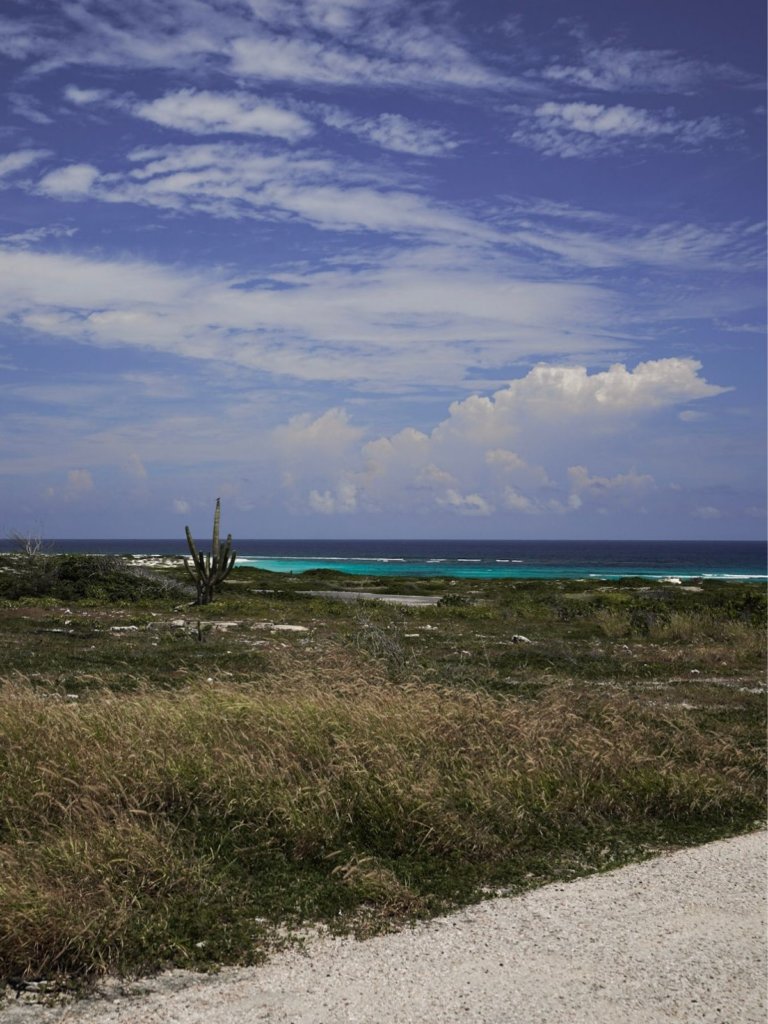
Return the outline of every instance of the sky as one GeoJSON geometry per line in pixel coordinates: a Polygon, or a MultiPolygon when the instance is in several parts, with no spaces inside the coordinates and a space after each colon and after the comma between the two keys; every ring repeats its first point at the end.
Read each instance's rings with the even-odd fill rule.
{"type": "Polygon", "coordinates": [[[175,537],[187,523],[207,532],[216,496],[222,499],[224,528],[242,537],[757,539],[765,534],[765,14],[759,0],[613,0],[162,0],[5,0],[0,8],[0,67],[4,113],[0,129],[0,529],[53,537],[175,537]]]}

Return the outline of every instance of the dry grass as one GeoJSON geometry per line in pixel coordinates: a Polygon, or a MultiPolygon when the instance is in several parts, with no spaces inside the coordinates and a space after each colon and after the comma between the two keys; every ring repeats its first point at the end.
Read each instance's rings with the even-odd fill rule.
{"type": "Polygon", "coordinates": [[[169,962],[190,965],[206,960],[252,960],[265,948],[271,928],[281,920],[348,915],[370,907],[382,915],[428,911],[490,879],[517,881],[541,872],[542,860],[586,870],[611,861],[595,852],[622,843],[636,855],[644,843],[746,827],[763,813],[762,757],[752,747],[700,729],[684,710],[655,708],[621,693],[554,687],[537,701],[416,684],[396,686],[340,653],[312,670],[284,664],[254,685],[193,684],[174,692],[148,689],[126,695],[97,690],[77,702],[54,697],[19,681],[6,681],[0,692],[0,976],[43,976],[145,969],[169,962]]]}

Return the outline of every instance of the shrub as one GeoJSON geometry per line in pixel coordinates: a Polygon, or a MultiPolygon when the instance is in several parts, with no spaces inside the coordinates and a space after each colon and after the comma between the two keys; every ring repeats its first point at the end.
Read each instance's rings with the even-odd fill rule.
{"type": "Polygon", "coordinates": [[[190,589],[175,582],[116,556],[67,554],[39,556],[31,560],[18,556],[5,559],[0,579],[0,596],[16,600],[22,598],[50,598],[62,601],[72,601],[83,599],[130,602],[173,595],[187,595],[190,589]]]}

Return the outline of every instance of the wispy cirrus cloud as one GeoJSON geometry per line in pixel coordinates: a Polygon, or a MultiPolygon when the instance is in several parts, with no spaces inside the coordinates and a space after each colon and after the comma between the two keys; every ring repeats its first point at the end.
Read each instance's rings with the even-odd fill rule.
{"type": "Polygon", "coordinates": [[[270,375],[295,379],[357,383],[382,391],[461,384],[471,367],[490,368],[531,356],[604,351],[616,343],[602,326],[617,316],[611,292],[591,284],[514,280],[500,267],[469,265],[466,250],[457,251],[453,262],[430,265],[430,252],[418,251],[365,267],[279,274],[258,284],[201,270],[182,270],[147,262],[106,260],[0,249],[0,317],[40,333],[101,347],[135,348],[252,369],[270,375]]]}
{"type": "Polygon", "coordinates": [[[721,117],[706,117],[687,119],[676,117],[672,111],[654,112],[621,104],[609,106],[594,103],[546,101],[529,111],[519,107],[514,109],[520,120],[512,135],[514,141],[549,156],[568,158],[596,157],[621,151],[631,146],[635,149],[657,146],[682,150],[696,150],[710,142],[732,136],[735,132],[721,117]]]}
{"type": "Polygon", "coordinates": [[[731,65],[722,63],[716,64],[700,59],[693,59],[671,49],[644,49],[625,47],[609,43],[599,44],[590,39],[583,27],[577,27],[572,34],[577,43],[577,54],[572,62],[559,61],[550,63],[541,70],[542,78],[556,84],[601,92],[691,93],[710,83],[757,84],[748,75],[731,65]]]}
{"type": "Polygon", "coordinates": [[[420,238],[460,236],[482,242],[504,240],[496,229],[419,193],[381,179],[381,174],[362,165],[346,164],[301,151],[290,153],[224,143],[174,146],[138,149],[127,155],[133,167],[126,172],[101,172],[91,164],[76,164],[51,170],[38,182],[38,191],[62,199],[84,198],[113,203],[130,203],[182,212],[202,212],[225,218],[296,218],[324,231],[369,231],[420,238]]]}
{"type": "Polygon", "coordinates": [[[357,118],[342,110],[337,108],[325,110],[324,120],[327,125],[342,131],[350,132],[384,149],[423,157],[444,156],[457,148],[460,144],[451,133],[442,128],[420,124],[399,114],[384,113],[372,118],[357,118]]]}
{"type": "Polygon", "coordinates": [[[0,180],[4,178],[9,177],[27,169],[51,155],[49,150],[32,148],[26,148],[0,155],[0,180]]]}
{"type": "Polygon", "coordinates": [[[64,98],[69,102],[79,106],[86,106],[101,103],[109,99],[111,95],[111,90],[100,88],[83,88],[73,84],[68,84],[64,90],[64,98]]]}
{"type": "MultiPolygon", "coordinates": [[[[327,86],[358,86],[362,83],[387,88],[407,86],[423,86],[477,89],[507,89],[511,83],[473,59],[457,44],[445,39],[436,39],[428,33],[405,33],[399,37],[393,32],[370,37],[363,36],[364,47],[346,48],[314,39],[276,36],[258,39],[249,36],[234,40],[230,48],[233,73],[264,81],[276,81],[327,86]]],[[[532,91],[531,86],[519,81],[516,86],[526,92],[532,91]]]]}
{"type": "Polygon", "coordinates": [[[182,89],[154,100],[133,105],[131,111],[135,116],[165,127],[198,135],[219,134],[262,135],[271,136],[293,142],[311,135],[314,129],[310,123],[299,114],[246,93],[216,93],[204,90],[182,89]]]}
{"type": "Polygon", "coordinates": [[[519,240],[580,266],[606,269],[634,264],[673,271],[712,270],[742,273],[746,270],[758,271],[763,264],[764,252],[761,223],[747,224],[741,223],[706,226],[688,223],[663,223],[652,227],[642,226],[617,218],[585,228],[575,228],[563,217],[563,224],[546,217],[516,233],[519,240]]]}
{"type": "MultiPolygon", "coordinates": [[[[399,1],[377,4],[301,2],[214,5],[200,0],[168,0],[160,10],[151,0],[137,0],[129,6],[110,0],[74,0],[59,11],[66,17],[68,31],[64,34],[57,19],[18,17],[5,41],[5,51],[18,58],[37,57],[29,72],[40,74],[66,66],[126,68],[150,67],[179,70],[207,63],[231,74],[256,80],[338,87],[369,85],[387,89],[412,85],[457,89],[508,89],[514,80],[491,69],[448,25],[437,8],[412,6],[399,1]]],[[[520,78],[515,86],[528,93],[536,86],[520,78]]]]}

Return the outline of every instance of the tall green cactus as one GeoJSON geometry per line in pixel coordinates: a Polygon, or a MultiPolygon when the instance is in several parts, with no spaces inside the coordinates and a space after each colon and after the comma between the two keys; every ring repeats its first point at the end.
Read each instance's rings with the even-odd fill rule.
{"type": "Polygon", "coordinates": [[[203,605],[211,602],[215,592],[234,566],[237,554],[232,551],[232,535],[228,534],[225,542],[220,543],[219,532],[221,510],[219,497],[217,498],[214,516],[211,554],[198,552],[189,527],[185,527],[186,536],[192,559],[184,557],[184,562],[188,571],[193,578],[197,589],[197,604],[203,605]]]}

